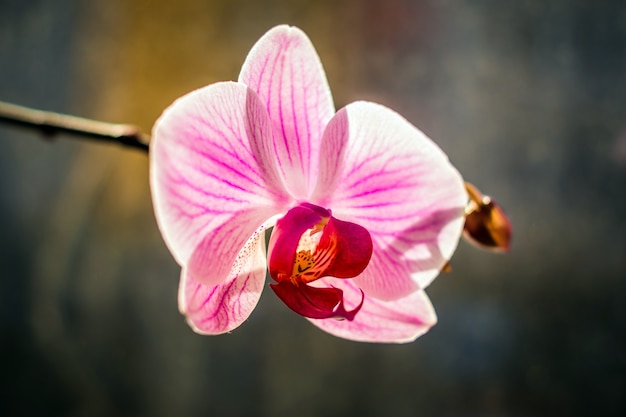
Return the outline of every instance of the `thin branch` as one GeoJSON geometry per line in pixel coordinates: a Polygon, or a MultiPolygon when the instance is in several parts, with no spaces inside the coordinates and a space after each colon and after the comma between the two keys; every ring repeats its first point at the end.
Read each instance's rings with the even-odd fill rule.
{"type": "Polygon", "coordinates": [[[0,101],[0,122],[38,130],[47,137],[52,137],[58,134],[66,134],[78,137],[82,137],[100,141],[117,143],[123,146],[134,148],[147,152],[149,148],[149,136],[145,134],[136,126],[128,124],[116,124],[97,121],[68,115],[45,111],[37,110],[0,101]]]}

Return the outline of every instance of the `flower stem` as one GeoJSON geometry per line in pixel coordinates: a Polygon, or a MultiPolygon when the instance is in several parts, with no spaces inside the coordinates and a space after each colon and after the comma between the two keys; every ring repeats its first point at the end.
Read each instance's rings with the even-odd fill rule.
{"type": "Polygon", "coordinates": [[[116,124],[103,122],[62,114],[34,109],[0,101],[0,121],[18,126],[39,130],[45,137],[50,138],[59,134],[64,134],[101,141],[114,143],[148,152],[149,148],[149,136],[145,134],[136,126],[128,124],[116,124]]]}

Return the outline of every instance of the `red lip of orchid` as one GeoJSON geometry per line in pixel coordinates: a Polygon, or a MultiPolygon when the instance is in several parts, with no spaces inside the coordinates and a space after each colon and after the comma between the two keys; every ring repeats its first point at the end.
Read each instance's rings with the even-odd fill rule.
{"type": "Polygon", "coordinates": [[[355,277],[363,271],[371,258],[373,247],[371,238],[366,229],[356,224],[339,220],[333,217],[329,211],[309,203],[303,203],[288,211],[277,223],[269,241],[268,254],[270,276],[278,283],[269,285],[279,298],[293,311],[305,317],[316,319],[334,318],[352,320],[363,304],[364,295],[357,307],[349,311],[345,309],[343,302],[343,291],[333,287],[324,288],[314,287],[307,284],[326,276],[346,279],[355,277]]]}
{"type": "Polygon", "coordinates": [[[216,335],[229,332],[241,325],[253,311],[265,286],[268,268],[273,292],[291,309],[331,335],[358,341],[402,343],[412,341],[436,323],[436,314],[424,290],[454,253],[462,232],[467,195],[461,176],[438,146],[400,115],[376,103],[358,101],[336,111],[323,67],[309,38],[299,29],[283,25],[271,29],[253,46],[243,65],[237,82],[217,82],[180,97],[165,111],[154,126],[150,148],[150,181],[156,220],[168,248],[181,267],[178,307],[196,333],[216,335]],[[265,247],[265,230],[273,227],[268,252],[265,247]]]}

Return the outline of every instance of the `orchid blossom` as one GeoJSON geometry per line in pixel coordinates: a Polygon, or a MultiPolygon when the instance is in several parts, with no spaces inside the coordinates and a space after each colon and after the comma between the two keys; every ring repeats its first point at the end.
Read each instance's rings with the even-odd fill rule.
{"type": "Polygon", "coordinates": [[[442,151],[428,137],[394,111],[372,102],[354,102],[336,112],[323,67],[309,38],[297,27],[279,26],[270,30],[256,43],[245,60],[238,81],[212,84],[183,96],[167,108],[154,126],[151,147],[151,185],[157,222],[166,244],[182,269],[179,291],[179,306],[191,327],[200,334],[221,334],[235,329],[250,316],[264,288],[268,266],[272,291],[292,310],[327,332],[346,339],[374,342],[409,342],[426,332],[436,321],[434,310],[424,291],[453,254],[462,232],[467,195],[463,180],[442,151]],[[266,254],[265,231],[273,227],[266,254]]]}

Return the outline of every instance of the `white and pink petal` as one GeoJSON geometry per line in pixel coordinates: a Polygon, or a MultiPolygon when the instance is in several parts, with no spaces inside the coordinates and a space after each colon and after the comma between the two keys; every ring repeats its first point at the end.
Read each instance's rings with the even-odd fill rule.
{"type": "Polygon", "coordinates": [[[266,272],[264,226],[251,236],[239,253],[227,278],[221,283],[214,285],[206,285],[199,282],[191,276],[186,268],[182,269],[178,296],[179,308],[189,324],[197,333],[211,335],[215,335],[229,332],[241,325],[249,316],[257,304],[264,287],[266,272]]]}
{"type": "Polygon", "coordinates": [[[282,25],[270,30],[253,46],[243,65],[238,81],[245,84],[259,95],[266,108],[272,123],[275,142],[274,149],[278,160],[279,168],[288,190],[296,199],[305,200],[309,197],[317,178],[320,141],[325,127],[335,111],[329,86],[319,57],[309,38],[298,28],[282,25]]]}
{"type": "Polygon", "coordinates": [[[270,122],[264,107],[257,95],[242,84],[229,82],[213,84],[195,91],[179,99],[166,110],[155,125],[151,147],[151,187],[156,218],[166,244],[181,266],[187,266],[193,256],[193,271],[215,271],[212,276],[194,275],[195,279],[214,284],[224,280],[238,252],[250,236],[270,217],[283,211],[290,199],[276,170],[276,163],[271,147],[271,131],[270,122]],[[236,233],[220,233],[223,229],[239,222],[236,233]],[[213,233],[221,234],[220,240],[209,238],[213,233]],[[214,256],[216,252],[223,256],[214,256]]]}
{"type": "Polygon", "coordinates": [[[332,208],[334,217],[360,224],[369,231],[375,246],[370,266],[355,280],[366,293],[384,300],[390,300],[407,295],[419,288],[425,288],[436,276],[455,250],[462,231],[467,196],[462,178],[439,147],[400,115],[384,106],[367,102],[355,102],[340,110],[331,121],[324,135],[320,156],[320,175],[313,199],[313,203],[332,208]]]}

